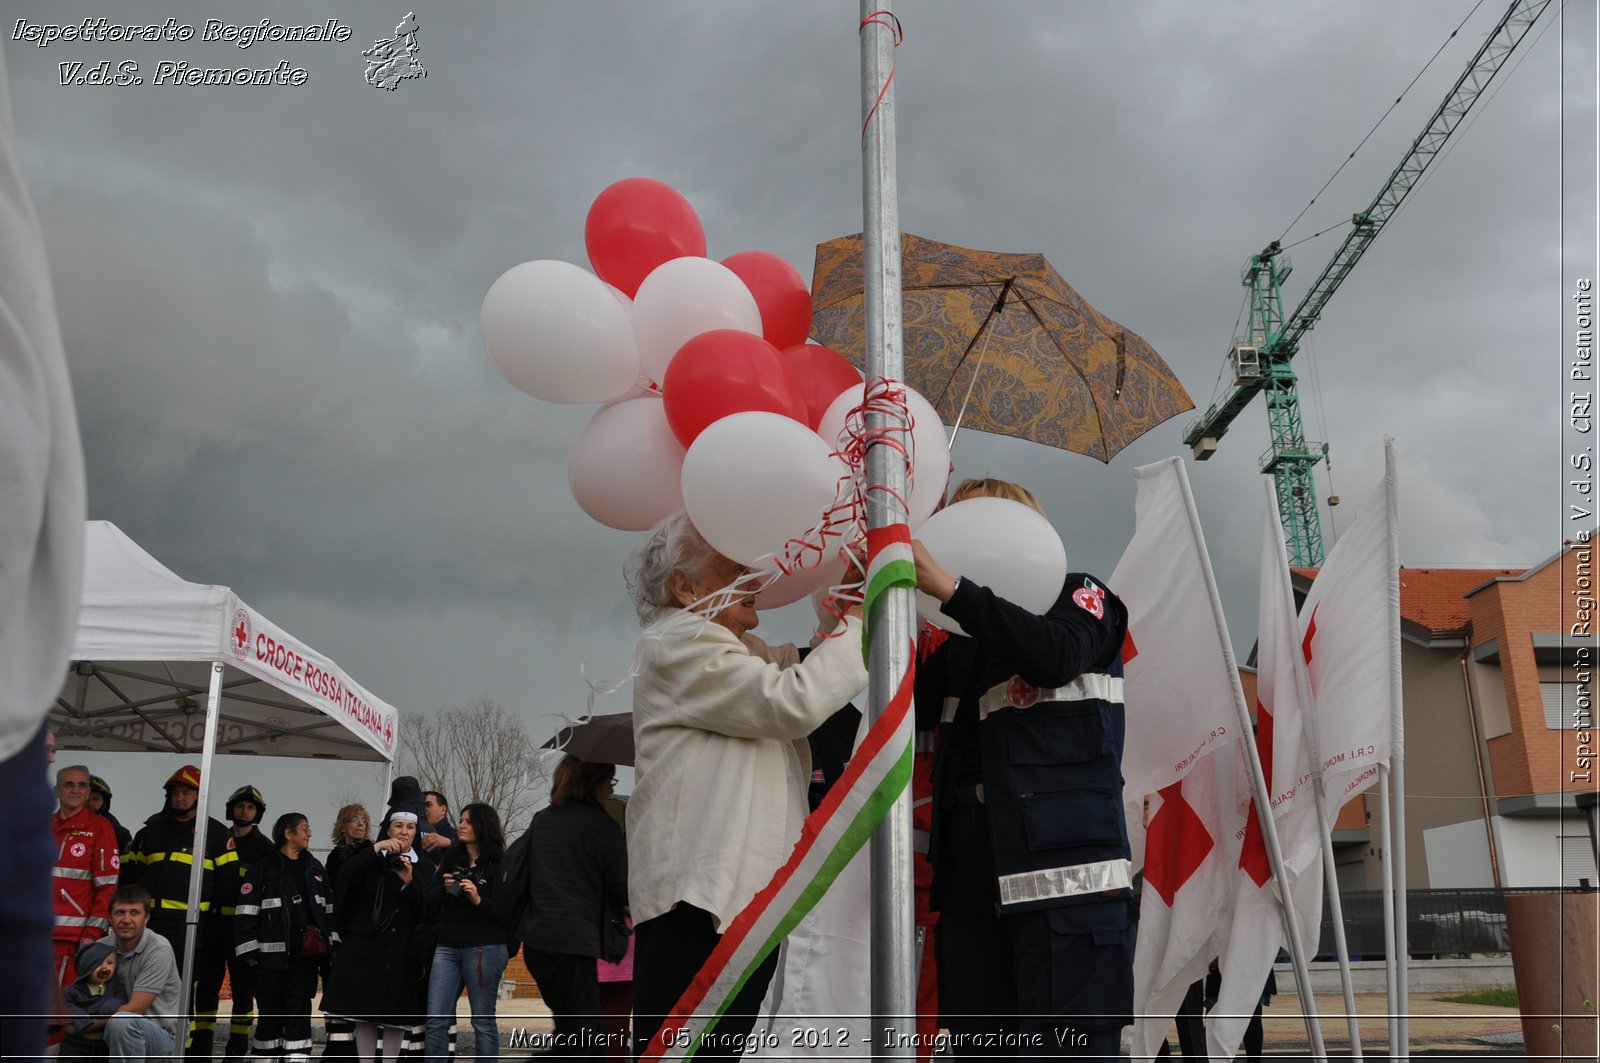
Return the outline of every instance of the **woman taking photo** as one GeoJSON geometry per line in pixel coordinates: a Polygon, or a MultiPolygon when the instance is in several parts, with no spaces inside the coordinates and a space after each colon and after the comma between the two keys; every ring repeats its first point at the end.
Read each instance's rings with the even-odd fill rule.
{"type": "Polygon", "coordinates": [[[437,913],[435,921],[437,936],[427,995],[426,1054],[430,1062],[450,1060],[450,1029],[454,1022],[457,1001],[465,987],[472,1012],[475,1057],[480,1061],[498,1058],[499,1043],[496,1013],[499,986],[508,958],[509,930],[495,917],[489,901],[504,852],[504,837],[497,812],[488,804],[474,803],[465,806],[457,823],[457,840],[442,857],[439,880],[429,889],[428,910],[437,913]]]}
{"type": "Polygon", "coordinates": [[[308,850],[313,836],[305,815],[289,812],[279,817],[270,834],[278,853],[254,863],[241,887],[233,924],[237,955],[253,969],[259,1017],[250,1044],[250,1055],[308,1060],[312,1049],[310,1015],[319,969],[325,964],[337,938],[333,925],[332,889],[325,868],[308,850]]]}
{"type": "Polygon", "coordinates": [[[526,963],[555,1019],[553,1055],[598,1060],[606,1055],[606,1023],[602,1013],[596,960],[601,957],[620,958],[621,952],[608,953],[602,938],[608,913],[620,920],[628,898],[626,842],[622,831],[603,807],[614,785],[614,765],[586,763],[568,754],[555,770],[549,807],[536,814],[529,828],[528,867],[529,907],[519,930],[526,944],[526,963]]]}
{"type": "MultiPolygon", "coordinates": [[[[858,607],[847,611],[845,622],[802,661],[794,646],[771,647],[749,633],[757,624],[752,588],[739,584],[746,570],[708,545],[684,513],[664,519],[628,563],[628,585],[646,633],[641,642],[633,712],[637,782],[627,813],[631,911],[635,924],[634,1006],[636,1047],[644,1048],[734,918],[781,865],[798,839],[808,805],[811,759],[807,736],[866,686],[858,607]]],[[[697,1059],[738,1058],[776,964],[777,951],[745,982],[697,1059]]]]}
{"type": "Polygon", "coordinates": [[[328,1013],[354,1022],[355,1051],[364,1060],[384,1059],[397,1060],[404,1040],[421,1041],[424,992],[422,965],[411,956],[411,941],[421,914],[427,874],[418,864],[418,855],[413,846],[421,806],[391,808],[377,843],[356,848],[345,862],[337,881],[334,904],[341,947],[325,992],[323,1006],[328,1013]]]}

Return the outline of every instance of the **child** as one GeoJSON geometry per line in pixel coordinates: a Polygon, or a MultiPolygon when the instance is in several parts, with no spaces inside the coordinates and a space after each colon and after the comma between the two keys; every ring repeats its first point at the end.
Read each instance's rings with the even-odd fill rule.
{"type": "Polygon", "coordinates": [[[115,979],[118,957],[114,940],[104,939],[85,944],[79,949],[76,959],[77,978],[65,991],[64,995],[72,1028],[63,1039],[60,1052],[61,1059],[101,1057],[105,1054],[103,1035],[104,1020],[129,1000],[121,980],[115,979]]]}

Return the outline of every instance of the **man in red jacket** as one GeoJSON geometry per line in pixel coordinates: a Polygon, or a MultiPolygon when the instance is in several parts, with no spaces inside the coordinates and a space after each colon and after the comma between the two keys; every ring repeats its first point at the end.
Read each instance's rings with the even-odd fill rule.
{"type": "Polygon", "coordinates": [[[58,853],[53,874],[52,897],[56,920],[53,937],[56,976],[64,988],[77,977],[73,959],[80,942],[98,939],[107,931],[110,896],[116,891],[119,871],[118,843],[111,823],[88,808],[90,773],[85,766],[75,765],[58,770],[56,790],[60,807],[52,819],[52,829],[58,853]]]}

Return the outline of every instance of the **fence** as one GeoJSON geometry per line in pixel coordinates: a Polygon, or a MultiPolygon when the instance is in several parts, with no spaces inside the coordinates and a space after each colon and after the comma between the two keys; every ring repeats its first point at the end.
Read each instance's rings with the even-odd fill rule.
{"type": "MultiPolygon", "coordinates": [[[[1510,952],[1510,944],[1506,918],[1505,891],[1493,889],[1434,889],[1407,891],[1408,914],[1407,939],[1409,955],[1417,960],[1510,952]]],[[[1345,891],[1341,892],[1347,945],[1352,959],[1382,959],[1386,955],[1381,891],[1345,891]]],[[[1325,898],[1317,955],[1318,959],[1333,959],[1336,955],[1331,918],[1325,898]]],[[[1516,893],[1564,892],[1558,888],[1544,889],[1517,889],[1516,893]]]]}

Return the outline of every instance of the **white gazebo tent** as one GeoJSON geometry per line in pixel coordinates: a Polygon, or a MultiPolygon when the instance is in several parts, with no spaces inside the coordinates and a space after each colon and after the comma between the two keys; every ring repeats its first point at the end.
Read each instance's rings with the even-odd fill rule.
{"type": "MultiPolygon", "coordinates": [[[[115,752],[146,751],[200,755],[201,785],[197,803],[197,848],[203,848],[213,756],[219,752],[337,760],[386,761],[392,770],[398,735],[398,712],[354,681],[333,662],[267,620],[226,587],[189,583],[166,568],[109,522],[91,521],[86,524],[84,578],[79,621],[68,677],[50,717],[59,748],[115,752]]],[[[187,986],[192,976],[202,864],[196,860],[191,869],[183,978],[187,986]]]]}

